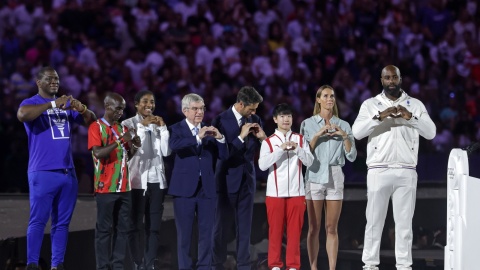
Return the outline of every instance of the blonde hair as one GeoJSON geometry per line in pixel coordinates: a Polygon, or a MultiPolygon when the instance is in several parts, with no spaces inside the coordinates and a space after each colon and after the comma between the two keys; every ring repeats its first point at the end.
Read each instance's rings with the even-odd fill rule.
{"type": "MultiPolygon", "coordinates": [[[[328,85],[322,85],[317,91],[315,97],[315,103],[314,108],[313,115],[316,115],[320,113],[321,109],[320,103],[318,103],[316,99],[319,97],[321,97],[321,93],[322,93],[324,89],[330,89],[335,92],[335,91],[332,86],[328,85]]],[[[333,110],[333,115],[334,115],[339,118],[338,107],[335,99],[333,110]]]]}

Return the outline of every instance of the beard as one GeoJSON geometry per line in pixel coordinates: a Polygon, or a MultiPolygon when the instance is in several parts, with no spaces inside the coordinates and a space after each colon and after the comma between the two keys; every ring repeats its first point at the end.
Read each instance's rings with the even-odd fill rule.
{"type": "Polygon", "coordinates": [[[397,98],[401,96],[401,86],[399,82],[398,84],[394,85],[394,88],[390,88],[390,86],[386,85],[383,86],[385,93],[389,95],[397,98]]]}

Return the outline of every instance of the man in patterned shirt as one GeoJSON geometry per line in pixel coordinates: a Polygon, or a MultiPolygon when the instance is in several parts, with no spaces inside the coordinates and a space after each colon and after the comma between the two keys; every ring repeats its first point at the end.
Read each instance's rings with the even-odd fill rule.
{"type": "Polygon", "coordinates": [[[92,151],[94,166],[94,184],[97,206],[97,219],[95,237],[96,269],[124,269],[124,260],[130,225],[131,198],[130,194],[131,186],[129,182],[127,163],[141,145],[140,139],[136,134],[135,130],[129,130],[118,122],[126,106],[125,101],[119,94],[109,93],[104,100],[105,112],[104,117],[91,124],[88,133],[88,149],[92,151]],[[116,233],[112,233],[110,229],[112,225],[116,233]],[[112,234],[117,237],[111,242],[112,234]]]}

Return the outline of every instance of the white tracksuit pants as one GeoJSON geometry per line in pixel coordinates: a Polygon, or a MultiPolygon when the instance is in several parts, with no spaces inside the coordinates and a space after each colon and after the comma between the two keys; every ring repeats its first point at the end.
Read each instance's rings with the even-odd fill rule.
{"type": "Polygon", "coordinates": [[[365,265],[375,266],[380,263],[379,253],[382,233],[388,208],[389,200],[392,197],[393,213],[395,224],[395,245],[396,265],[397,269],[411,269],[412,261],[412,220],[414,212],[416,196],[417,177],[417,173],[414,169],[394,168],[377,168],[368,170],[367,179],[368,199],[366,211],[366,218],[367,222],[365,231],[363,255],[362,260],[365,265]]]}

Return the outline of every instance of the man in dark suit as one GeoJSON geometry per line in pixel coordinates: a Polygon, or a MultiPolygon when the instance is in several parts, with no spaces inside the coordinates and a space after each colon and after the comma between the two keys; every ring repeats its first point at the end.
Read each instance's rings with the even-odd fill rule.
{"type": "Polygon", "coordinates": [[[228,149],[223,135],[214,126],[205,126],[202,122],[205,110],[203,98],[196,94],[186,94],[182,100],[182,110],[186,118],[170,127],[170,139],[169,144],[172,151],[175,155],[174,165],[169,190],[169,194],[174,197],[174,210],[177,233],[177,248],[179,269],[211,269],[212,251],[211,242],[215,215],[216,189],[214,174],[215,161],[228,158],[228,149]],[[189,254],[190,250],[194,217],[197,216],[199,237],[198,250],[198,258],[196,266],[192,265],[192,260],[189,254]]]}
{"type": "Polygon", "coordinates": [[[228,234],[234,219],[235,223],[237,260],[237,270],[251,269],[251,262],[249,250],[256,178],[254,164],[254,154],[259,150],[261,143],[266,137],[261,120],[255,113],[258,106],[263,100],[262,96],[252,87],[246,86],[241,88],[237,96],[237,101],[233,106],[216,117],[212,124],[225,136],[229,149],[229,158],[225,160],[218,160],[215,175],[217,182],[218,196],[215,220],[213,265],[215,269],[222,269],[227,255],[227,246],[228,234]]]}

